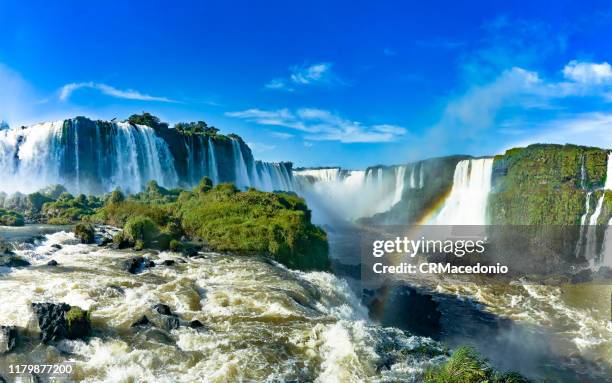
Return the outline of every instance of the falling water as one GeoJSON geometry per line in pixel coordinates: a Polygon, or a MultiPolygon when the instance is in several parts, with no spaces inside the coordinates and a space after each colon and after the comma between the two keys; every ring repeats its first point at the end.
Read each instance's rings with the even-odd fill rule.
{"type": "Polygon", "coordinates": [[[63,184],[70,192],[100,194],[119,188],[130,193],[139,192],[148,181],[155,180],[163,187],[192,186],[207,174],[215,184],[221,182],[235,182],[240,188],[255,187],[265,190],[293,190],[294,183],[289,164],[280,163],[272,164],[256,162],[252,157],[243,143],[236,139],[217,142],[209,137],[199,135],[187,136],[180,135],[171,142],[182,147],[173,147],[153,129],[147,126],[118,122],[93,121],[84,118],[66,120],[39,124],[28,127],[15,129],[4,127],[0,132],[0,176],[3,180],[1,190],[10,193],[18,192],[31,193],[52,184],[63,184]],[[220,164],[218,157],[219,152],[223,157],[220,164]]]}
{"type": "Polygon", "coordinates": [[[235,178],[237,187],[242,189],[251,185],[250,179],[248,173],[247,166],[245,161],[240,147],[240,143],[236,139],[232,139],[232,148],[235,161],[235,170],[236,174],[235,178]]]}
{"type": "Polygon", "coordinates": [[[484,159],[463,160],[458,163],[455,169],[452,189],[449,196],[443,206],[433,223],[440,225],[486,225],[486,211],[489,192],[491,188],[491,182],[493,158],[482,158],[484,159]]]}
{"type": "Polygon", "coordinates": [[[602,251],[598,253],[597,228],[600,215],[602,211],[606,192],[612,189],[612,177],[609,176],[612,174],[612,163],[611,159],[612,153],[608,153],[607,163],[606,178],[603,190],[598,202],[595,210],[589,221],[589,226],[587,230],[586,243],[585,258],[595,267],[612,264],[612,257],[606,254],[612,251],[607,243],[611,242],[610,237],[612,234],[609,226],[612,221],[608,222],[608,226],[604,234],[602,247],[602,251]]]}
{"type": "Polygon", "coordinates": [[[208,143],[209,169],[209,176],[215,185],[219,182],[219,177],[217,163],[214,146],[212,142],[212,139],[208,139],[208,143]]]}
{"type": "MultiPolygon", "coordinates": [[[[401,201],[404,191],[407,187],[406,174],[409,164],[400,166],[367,168],[367,170],[343,170],[339,168],[310,169],[294,171],[297,192],[305,196],[310,206],[319,211],[324,210],[327,214],[331,214],[338,219],[351,221],[363,217],[367,217],[387,211],[401,201]]],[[[327,216],[317,222],[327,222],[327,216]]]]}

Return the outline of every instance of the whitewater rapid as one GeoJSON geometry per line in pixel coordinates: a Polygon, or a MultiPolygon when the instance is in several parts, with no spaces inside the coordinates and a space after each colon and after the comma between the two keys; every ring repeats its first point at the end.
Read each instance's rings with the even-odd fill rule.
{"type": "Polygon", "coordinates": [[[197,258],[185,258],[173,253],[137,253],[152,258],[158,265],[136,276],[122,270],[121,263],[136,253],[77,243],[72,233],[60,232],[46,235],[33,243],[19,242],[15,251],[33,264],[29,267],[2,271],[0,282],[0,324],[28,328],[34,331],[30,306],[31,302],[64,302],[91,311],[94,334],[89,340],[64,340],[53,346],[37,345],[33,350],[27,346],[0,357],[0,368],[10,363],[74,361],[75,365],[75,380],[87,382],[126,382],[135,381],[176,382],[227,382],[248,381],[269,382],[304,381],[327,382],[414,382],[426,366],[436,362],[428,353],[440,353],[442,347],[428,338],[417,337],[396,329],[376,326],[367,319],[367,310],[362,306],[345,281],[327,273],[292,271],[257,257],[243,257],[206,253],[197,258]],[[171,331],[135,329],[130,326],[157,303],[165,303],[184,321],[198,320],[205,325],[201,330],[183,326],[171,331]],[[178,260],[175,266],[159,266],[164,259],[178,260]],[[45,265],[51,259],[56,260],[60,266],[52,267],[45,265]]]}

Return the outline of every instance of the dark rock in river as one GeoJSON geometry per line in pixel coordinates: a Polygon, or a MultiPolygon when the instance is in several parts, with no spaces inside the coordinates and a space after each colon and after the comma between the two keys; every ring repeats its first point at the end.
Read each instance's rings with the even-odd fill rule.
{"type": "Polygon", "coordinates": [[[57,250],[63,249],[61,248],[63,247],[59,244],[52,244],[51,247],[57,250]]]}
{"type": "Polygon", "coordinates": [[[56,304],[52,303],[32,303],[32,308],[36,317],[41,332],[40,337],[43,343],[47,343],[64,339],[77,339],[85,337],[91,332],[91,326],[88,312],[77,307],[71,307],[70,305],[63,303],[56,304]]]}
{"type": "Polygon", "coordinates": [[[162,315],[172,315],[172,313],[169,307],[169,306],[159,303],[153,306],[153,310],[162,315]]]}
{"type": "Polygon", "coordinates": [[[155,263],[147,258],[143,257],[134,257],[129,259],[124,262],[124,269],[128,272],[132,274],[136,274],[143,271],[145,269],[150,268],[155,266],[155,263]]]}
{"type": "Polygon", "coordinates": [[[174,315],[169,315],[171,316],[166,316],[163,318],[162,327],[168,331],[179,328],[180,326],[180,321],[178,317],[174,315]]]}
{"type": "Polygon", "coordinates": [[[8,255],[4,254],[6,255],[0,255],[0,267],[23,267],[30,266],[30,263],[24,259],[15,255],[8,255]]]}
{"type": "Polygon", "coordinates": [[[58,266],[58,262],[55,260],[51,260],[46,264],[49,266],[58,266]]]}
{"type": "Polygon", "coordinates": [[[17,331],[15,327],[11,326],[0,326],[0,354],[8,353],[15,348],[17,337],[17,331]]]}
{"type": "Polygon", "coordinates": [[[175,265],[176,262],[173,260],[164,260],[162,263],[162,265],[167,266],[171,266],[175,265]]]}
{"type": "Polygon", "coordinates": [[[151,325],[151,323],[147,317],[148,316],[143,315],[143,316],[131,325],[131,327],[136,327],[147,326],[151,325]]]}
{"type": "Polygon", "coordinates": [[[189,322],[189,327],[194,328],[200,328],[204,326],[199,320],[193,320],[189,322]]]}

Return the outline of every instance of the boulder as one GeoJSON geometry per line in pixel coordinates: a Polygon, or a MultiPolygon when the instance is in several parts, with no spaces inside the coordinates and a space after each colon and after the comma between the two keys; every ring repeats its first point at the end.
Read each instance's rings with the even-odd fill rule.
{"type": "Polygon", "coordinates": [[[162,315],[172,315],[172,313],[169,307],[169,306],[159,303],[153,306],[153,310],[162,315]]]}
{"type": "Polygon", "coordinates": [[[52,244],[51,247],[57,250],[63,249],[61,248],[63,247],[59,244],[52,244]]]}
{"type": "Polygon", "coordinates": [[[162,263],[162,265],[167,266],[171,266],[175,265],[176,262],[173,260],[164,260],[162,263]]]}
{"type": "Polygon", "coordinates": [[[55,267],[53,266],[58,266],[58,262],[55,260],[49,260],[51,261],[47,262],[47,265],[50,266],[55,267]]]}
{"type": "Polygon", "coordinates": [[[148,317],[144,315],[131,325],[131,327],[135,327],[150,326],[151,324],[150,320],[147,318],[148,317]]]}
{"type": "Polygon", "coordinates": [[[9,352],[15,348],[17,337],[17,331],[15,327],[11,326],[0,326],[0,355],[9,352]]]}
{"type": "Polygon", "coordinates": [[[129,259],[124,262],[124,269],[131,274],[136,274],[148,268],[154,267],[155,263],[147,258],[143,257],[134,257],[129,259]]]}
{"type": "Polygon", "coordinates": [[[23,267],[30,266],[30,263],[26,260],[18,256],[14,255],[4,254],[5,255],[0,255],[0,267],[23,267]]]}
{"type": "Polygon", "coordinates": [[[47,343],[64,339],[76,339],[83,338],[90,334],[91,330],[90,319],[88,312],[78,307],[72,307],[68,304],[62,303],[57,304],[53,303],[32,303],[32,308],[36,317],[41,332],[40,337],[43,343],[47,343]]]}
{"type": "Polygon", "coordinates": [[[198,320],[193,320],[189,322],[189,327],[192,328],[200,328],[204,326],[203,323],[198,320]]]}

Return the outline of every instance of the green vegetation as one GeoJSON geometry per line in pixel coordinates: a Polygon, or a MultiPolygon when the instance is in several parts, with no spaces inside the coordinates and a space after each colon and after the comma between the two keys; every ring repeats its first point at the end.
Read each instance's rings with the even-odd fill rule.
{"type": "Polygon", "coordinates": [[[23,226],[25,222],[24,217],[20,214],[14,211],[3,209],[0,208],[0,226],[23,226]]]}
{"type": "Polygon", "coordinates": [[[584,212],[587,191],[603,186],[605,179],[607,153],[602,149],[569,145],[532,145],[527,147],[508,150],[503,156],[496,156],[494,164],[494,191],[489,200],[489,209],[491,224],[538,225],[579,225],[581,216],[584,212]]]}
{"type": "Polygon", "coordinates": [[[41,213],[44,219],[51,224],[68,224],[80,221],[84,217],[92,215],[96,209],[102,206],[102,202],[93,196],[87,197],[81,194],[74,198],[69,192],[63,192],[56,201],[48,202],[43,204],[41,213]]]}
{"type": "Polygon", "coordinates": [[[88,335],[91,331],[91,320],[90,313],[87,311],[73,305],[65,314],[65,318],[68,332],[68,338],[75,339],[82,338],[88,335]]]}
{"type": "Polygon", "coordinates": [[[477,354],[473,349],[466,347],[460,347],[452,355],[444,364],[428,369],[425,374],[424,379],[424,383],[530,383],[527,379],[518,374],[513,372],[502,374],[496,371],[489,365],[487,361],[477,354]]]}
{"type": "Polygon", "coordinates": [[[187,135],[196,135],[198,134],[203,135],[216,136],[219,130],[213,126],[208,126],[206,122],[202,121],[197,121],[199,122],[179,123],[175,124],[174,128],[182,134],[187,135]]]}
{"type": "Polygon", "coordinates": [[[303,199],[291,193],[266,193],[251,189],[245,192],[238,192],[232,184],[221,184],[210,190],[182,196],[177,205],[184,231],[189,236],[203,238],[213,249],[244,254],[267,254],[272,258],[290,267],[302,269],[326,269],[328,265],[328,246],[325,232],[311,223],[311,215],[303,199]]]}
{"type": "Polygon", "coordinates": [[[132,115],[128,118],[128,122],[133,125],[143,125],[148,126],[156,130],[164,129],[168,129],[168,124],[161,122],[159,118],[147,112],[143,112],[141,115],[136,114],[132,115]]]}
{"type": "Polygon", "coordinates": [[[86,223],[78,223],[75,228],[75,236],[79,239],[81,243],[88,244],[94,243],[94,239],[95,231],[93,225],[86,223]]]}
{"type": "Polygon", "coordinates": [[[292,268],[307,269],[328,269],[328,246],[325,232],[311,223],[311,215],[303,199],[291,193],[266,193],[252,189],[245,192],[238,191],[233,184],[222,184],[212,187],[212,182],[206,176],[193,191],[166,190],[151,181],[143,192],[127,197],[118,191],[111,193],[106,199],[105,205],[87,218],[90,222],[118,226],[125,230],[114,239],[117,246],[124,247],[170,249],[175,251],[188,249],[193,245],[180,241],[182,237],[195,239],[212,250],[235,253],[241,255],[265,255],[292,268]]]}

